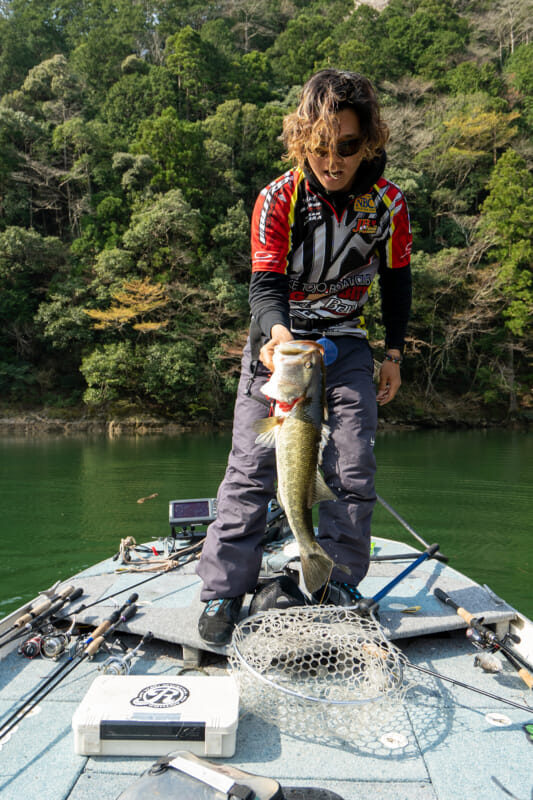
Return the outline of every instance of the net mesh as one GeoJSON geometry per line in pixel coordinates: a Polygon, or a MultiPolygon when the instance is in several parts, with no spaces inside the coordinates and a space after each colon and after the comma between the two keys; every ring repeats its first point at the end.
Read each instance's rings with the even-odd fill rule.
{"type": "Polygon", "coordinates": [[[265,611],[242,621],[235,629],[230,666],[238,682],[242,706],[292,734],[321,733],[327,738],[332,735],[353,740],[363,728],[367,737],[372,729],[378,733],[395,712],[405,693],[404,671],[405,659],[401,653],[386,637],[380,625],[374,619],[362,617],[352,610],[333,606],[311,606],[265,611]]]}

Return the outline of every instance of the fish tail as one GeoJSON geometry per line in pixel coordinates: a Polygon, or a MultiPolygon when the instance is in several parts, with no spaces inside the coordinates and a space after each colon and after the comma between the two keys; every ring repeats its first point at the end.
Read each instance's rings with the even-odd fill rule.
{"type": "Polygon", "coordinates": [[[333,560],[322,548],[318,543],[314,542],[306,553],[301,553],[301,563],[304,581],[307,589],[310,593],[315,592],[326,584],[331,574],[334,564],[333,560]]]}

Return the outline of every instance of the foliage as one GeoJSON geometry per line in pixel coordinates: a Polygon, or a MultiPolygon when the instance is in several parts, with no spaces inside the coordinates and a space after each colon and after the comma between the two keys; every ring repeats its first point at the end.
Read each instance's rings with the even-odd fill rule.
{"type": "MultiPolygon", "coordinates": [[[[474,4],[449,0],[391,0],[381,9],[347,0],[229,0],[225,3],[103,0],[83,4],[72,0],[4,0],[0,14],[0,392],[11,402],[80,401],[103,413],[136,407],[183,419],[229,416],[248,319],[249,221],[258,191],[286,169],[280,137],[284,115],[295,107],[300,87],[313,70],[329,66],[364,72],[376,83],[390,130],[387,175],[406,192],[414,235],[414,301],[402,397],[384,412],[417,419],[447,413],[456,401],[492,419],[520,413],[530,408],[533,294],[533,148],[533,0],[486,0],[474,4]]],[[[373,299],[371,337],[377,344],[383,339],[378,299],[373,299]]]]}

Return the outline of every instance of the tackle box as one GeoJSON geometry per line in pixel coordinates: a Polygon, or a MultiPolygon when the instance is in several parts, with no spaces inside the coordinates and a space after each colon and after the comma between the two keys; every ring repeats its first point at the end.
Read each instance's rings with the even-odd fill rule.
{"type": "Polygon", "coordinates": [[[73,715],[72,722],[75,752],[80,755],[164,755],[177,747],[197,755],[228,757],[234,755],[239,706],[238,687],[232,676],[170,676],[138,675],[118,676],[104,675],[96,678],[73,715]]]}

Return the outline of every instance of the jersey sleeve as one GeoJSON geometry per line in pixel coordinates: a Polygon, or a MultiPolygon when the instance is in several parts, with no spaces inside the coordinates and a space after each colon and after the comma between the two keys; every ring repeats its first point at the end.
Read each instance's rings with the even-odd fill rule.
{"type": "Polygon", "coordinates": [[[302,179],[298,171],[290,171],[263,189],[256,202],[252,217],[251,235],[252,273],[249,291],[251,313],[264,335],[269,338],[272,326],[279,323],[289,328],[289,294],[287,270],[291,241],[291,229],[293,222],[298,183],[302,179]]]}
{"type": "Polygon", "coordinates": [[[260,194],[255,205],[252,218],[251,238],[252,260],[252,272],[263,271],[268,271],[285,274],[287,270],[291,241],[291,228],[294,221],[294,214],[298,185],[304,176],[298,171],[290,171],[280,178],[267,186],[260,194]]]}
{"type": "Polygon", "coordinates": [[[408,208],[405,196],[394,184],[390,184],[388,189],[382,197],[388,208],[390,216],[390,229],[385,248],[386,266],[393,269],[405,267],[410,264],[412,244],[412,235],[408,208]]]}

